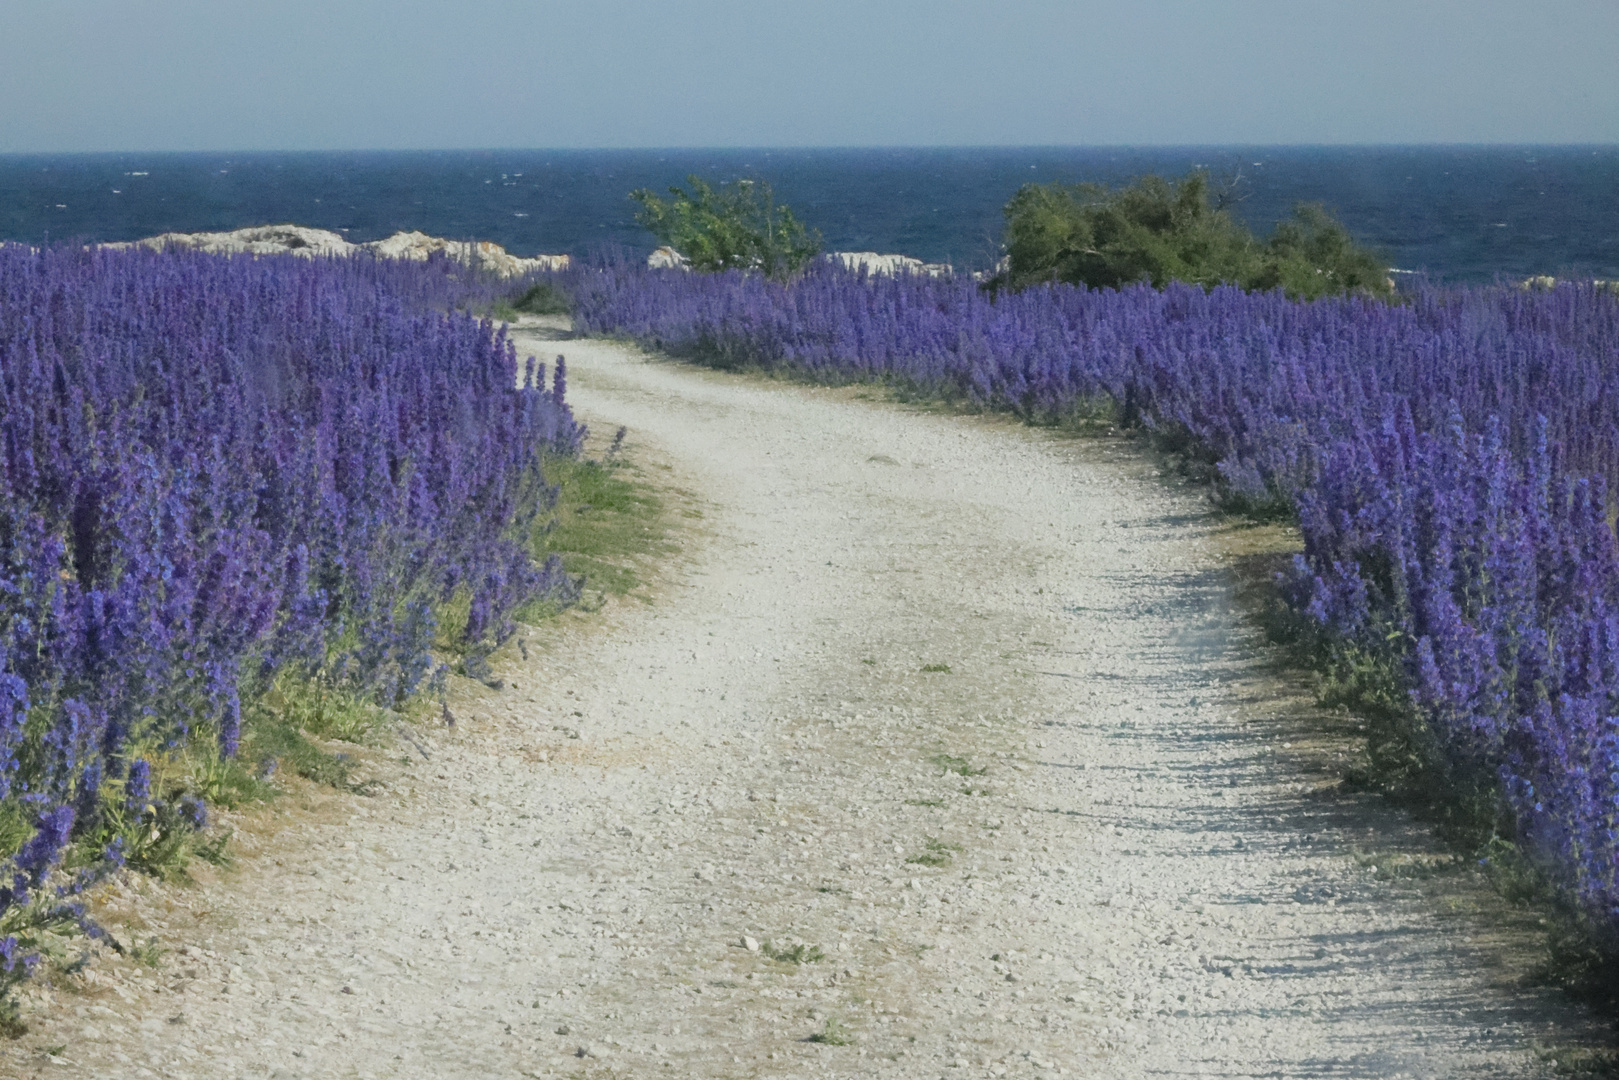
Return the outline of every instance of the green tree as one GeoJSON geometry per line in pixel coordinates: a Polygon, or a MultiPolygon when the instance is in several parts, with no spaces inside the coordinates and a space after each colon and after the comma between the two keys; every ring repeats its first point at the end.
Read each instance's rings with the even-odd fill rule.
{"type": "Polygon", "coordinates": [[[629,197],[640,205],[636,221],[687,258],[696,270],[756,269],[773,278],[784,279],[800,271],[821,249],[820,235],[801,224],[786,205],[775,205],[770,184],[745,178],[716,188],[693,174],[687,178],[692,192],[671,186],[668,202],[647,189],[634,190],[629,197]]]}
{"type": "Polygon", "coordinates": [[[1386,297],[1394,291],[1384,261],[1370,249],[1357,245],[1348,232],[1320,203],[1295,205],[1291,218],[1278,223],[1266,243],[1261,264],[1245,283],[1246,287],[1261,289],[1283,288],[1289,295],[1311,299],[1332,293],[1355,292],[1386,297]]]}
{"type": "Polygon", "coordinates": [[[1160,288],[1174,280],[1210,287],[1226,282],[1252,289],[1284,288],[1292,296],[1309,298],[1348,290],[1386,296],[1392,289],[1376,255],[1356,245],[1346,230],[1319,205],[1301,205],[1261,243],[1220,204],[1210,204],[1208,173],[1198,169],[1176,183],[1150,174],[1119,190],[1100,185],[1025,184],[1005,207],[1008,268],[993,284],[1019,289],[1049,280],[1112,288],[1143,281],[1160,288]]]}
{"type": "Polygon", "coordinates": [[[1178,184],[1150,175],[1117,192],[1100,185],[1024,185],[1004,209],[1007,221],[1006,242],[1010,265],[1008,284],[1015,288],[1052,280],[1112,288],[1144,280],[1160,288],[1173,279],[1209,286],[1239,279],[1252,260],[1252,237],[1226,212],[1209,205],[1206,173],[1195,172],[1178,184]]]}

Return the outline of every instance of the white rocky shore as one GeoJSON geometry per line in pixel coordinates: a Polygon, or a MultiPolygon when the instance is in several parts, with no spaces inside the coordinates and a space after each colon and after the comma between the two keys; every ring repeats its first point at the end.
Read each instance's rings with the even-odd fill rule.
{"type": "MultiPolygon", "coordinates": [[[[568,254],[516,257],[494,242],[449,240],[414,231],[398,232],[382,240],[353,244],[337,232],[289,224],[248,227],[227,232],[165,233],[136,241],[103,245],[114,250],[140,246],[158,250],[175,247],[217,254],[348,256],[367,251],[381,257],[425,260],[436,251],[508,278],[532,272],[566,270],[571,263],[568,254]]],[[[951,264],[926,262],[909,256],[871,252],[829,252],[822,257],[852,271],[864,270],[874,276],[918,274],[934,277],[953,276],[951,264]]],[[[672,247],[662,246],[649,255],[647,264],[653,268],[688,269],[690,261],[672,247]]]]}
{"type": "Polygon", "coordinates": [[[948,277],[954,274],[953,266],[947,263],[927,263],[917,258],[896,254],[882,254],[874,252],[831,252],[825,258],[841,263],[844,268],[853,271],[864,269],[869,275],[894,276],[901,274],[918,274],[934,277],[948,277]]]}
{"type": "MultiPolygon", "coordinates": [[[[844,268],[853,271],[864,269],[869,275],[894,276],[900,274],[920,274],[935,277],[954,276],[953,266],[946,263],[928,263],[909,256],[871,252],[840,252],[827,253],[821,257],[828,261],[840,263],[844,268]]],[[[663,245],[649,255],[647,265],[654,269],[690,269],[689,259],[672,247],[663,245]]]]}
{"type": "Polygon", "coordinates": [[[530,258],[515,256],[493,242],[458,241],[429,236],[419,231],[399,232],[383,240],[356,244],[331,231],[287,224],[252,227],[226,232],[166,233],[130,243],[108,244],[109,248],[149,247],[157,251],[171,246],[219,254],[292,254],[304,256],[350,256],[366,251],[381,257],[424,261],[433,253],[442,252],[450,257],[509,278],[531,272],[565,270],[571,261],[568,255],[541,255],[530,258]]]}

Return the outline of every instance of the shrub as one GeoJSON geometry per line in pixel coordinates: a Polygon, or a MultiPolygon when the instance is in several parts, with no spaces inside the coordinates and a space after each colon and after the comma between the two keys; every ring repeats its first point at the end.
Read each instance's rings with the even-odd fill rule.
{"type": "Polygon", "coordinates": [[[688,259],[692,268],[700,271],[757,270],[772,278],[784,279],[799,272],[820,251],[820,238],[798,222],[787,205],[776,206],[769,183],[744,178],[716,189],[696,175],[688,176],[691,193],[672,186],[667,203],[648,189],[633,191],[629,197],[640,205],[636,220],[663,243],[676,249],[688,259]]]}
{"type": "Polygon", "coordinates": [[[1223,207],[1210,204],[1207,172],[1194,171],[1177,183],[1152,174],[1116,191],[1101,185],[1028,184],[1021,188],[1005,207],[1008,270],[995,284],[1020,289],[1039,283],[1060,282],[1112,289],[1144,281],[1159,289],[1175,280],[1200,285],[1236,284],[1248,289],[1283,288],[1289,295],[1308,299],[1345,291],[1387,296],[1392,289],[1376,255],[1356,246],[1346,230],[1319,205],[1301,205],[1262,244],[1223,207]]]}
{"type": "Polygon", "coordinates": [[[565,292],[552,282],[541,280],[533,283],[510,303],[511,309],[516,313],[540,315],[565,315],[571,313],[571,301],[565,292]]]}
{"type": "Polygon", "coordinates": [[[1344,226],[1332,217],[1321,204],[1297,204],[1290,218],[1278,223],[1265,245],[1257,267],[1241,282],[1248,288],[1266,290],[1280,287],[1291,297],[1310,299],[1345,292],[1387,297],[1394,291],[1384,262],[1373,251],[1357,245],[1344,226]]]}

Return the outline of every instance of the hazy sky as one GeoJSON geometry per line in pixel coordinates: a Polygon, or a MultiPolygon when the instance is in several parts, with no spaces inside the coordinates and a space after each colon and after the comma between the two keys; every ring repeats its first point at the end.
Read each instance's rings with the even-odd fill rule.
{"type": "Polygon", "coordinates": [[[1619,142],[1619,0],[669,0],[0,0],[0,151],[581,147],[1478,142],[1619,142]]]}

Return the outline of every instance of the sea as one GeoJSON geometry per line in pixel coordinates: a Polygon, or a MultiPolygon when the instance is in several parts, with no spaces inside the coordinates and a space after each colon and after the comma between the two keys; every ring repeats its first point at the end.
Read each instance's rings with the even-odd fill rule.
{"type": "Polygon", "coordinates": [[[170,231],[228,230],[258,224],[291,223],[334,230],[359,243],[412,229],[447,238],[493,240],[516,254],[589,253],[613,246],[649,251],[656,242],[635,224],[631,190],[665,191],[693,174],[718,183],[745,177],[770,183],[776,199],[821,233],[827,250],[894,252],[970,270],[992,266],[999,254],[1003,206],[1022,184],[1094,182],[1115,185],[1150,172],[1175,178],[1205,168],[1239,217],[1261,235],[1300,202],[1324,203],[1360,241],[1381,251],[1390,267],[1450,283],[1477,283],[1535,275],[1619,278],[1619,146],[1158,147],[625,150],[518,150],[403,152],[116,153],[72,155],[0,155],[0,239],[31,243],[127,241],[170,231]]]}

